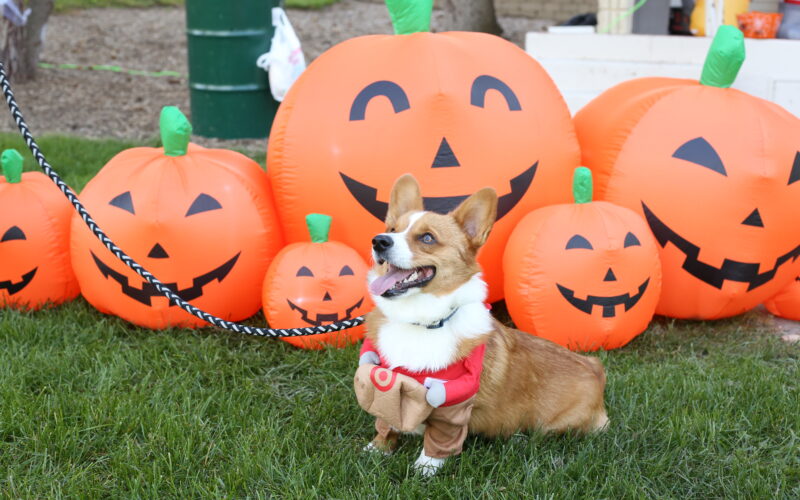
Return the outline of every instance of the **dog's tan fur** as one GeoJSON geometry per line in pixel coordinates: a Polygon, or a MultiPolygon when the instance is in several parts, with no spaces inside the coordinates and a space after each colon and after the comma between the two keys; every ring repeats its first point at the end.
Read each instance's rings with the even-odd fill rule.
{"type": "MultiPolygon", "coordinates": [[[[463,359],[479,344],[487,344],[480,384],[469,426],[470,431],[489,436],[506,436],[518,430],[538,430],[548,432],[563,432],[571,429],[586,432],[603,429],[608,421],[603,400],[605,377],[603,366],[597,358],[579,355],[549,341],[509,328],[494,320],[492,329],[484,335],[460,341],[456,354],[447,364],[463,359]]],[[[486,241],[496,216],[497,198],[494,191],[488,188],[475,193],[447,216],[428,212],[418,217],[407,238],[416,266],[436,266],[436,277],[422,289],[426,294],[441,295],[451,293],[480,271],[476,258],[478,250],[486,241]],[[419,241],[419,235],[430,232],[437,239],[437,245],[426,245],[419,241]]],[[[412,214],[422,210],[422,201],[418,185],[412,176],[400,177],[393,189],[387,219],[387,231],[392,233],[406,231],[412,214]]],[[[367,335],[376,346],[382,325],[388,320],[377,307],[367,318],[367,335]]],[[[397,436],[390,436],[390,442],[375,444],[379,447],[392,448],[397,436]]],[[[373,269],[379,275],[386,272],[384,264],[373,269]]]]}

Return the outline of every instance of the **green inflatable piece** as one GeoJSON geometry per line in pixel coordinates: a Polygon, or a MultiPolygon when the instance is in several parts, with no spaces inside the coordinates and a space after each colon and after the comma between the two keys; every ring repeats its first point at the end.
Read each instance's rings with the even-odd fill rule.
{"type": "Polygon", "coordinates": [[[330,228],[332,220],[332,217],[324,214],[308,214],[305,219],[312,243],[324,243],[328,241],[330,228]]]}
{"type": "Polygon", "coordinates": [[[575,203],[579,204],[592,202],[593,193],[593,183],[592,174],[589,168],[581,166],[575,169],[573,177],[573,195],[575,203]]]}
{"type": "Polygon", "coordinates": [[[391,18],[395,33],[399,35],[430,31],[430,26],[433,4],[433,0],[386,0],[386,4],[391,18]]]}
{"type": "Polygon", "coordinates": [[[743,33],[736,26],[722,25],[718,30],[713,40],[704,64],[700,80],[702,85],[724,88],[731,87],[745,59],[745,49],[743,33]]]}
{"type": "Polygon", "coordinates": [[[160,127],[161,137],[164,149],[164,154],[168,156],[182,156],[186,154],[192,131],[192,127],[185,115],[176,106],[165,106],[162,110],[160,118],[160,127]]]}
{"type": "Polygon", "coordinates": [[[10,183],[17,183],[21,182],[21,178],[23,167],[23,158],[17,150],[13,149],[6,149],[0,156],[0,163],[2,166],[2,170],[7,182],[10,183]]]}

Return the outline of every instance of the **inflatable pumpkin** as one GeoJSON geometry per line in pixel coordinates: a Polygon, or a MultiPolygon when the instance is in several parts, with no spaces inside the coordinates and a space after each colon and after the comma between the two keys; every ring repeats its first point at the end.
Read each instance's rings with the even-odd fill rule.
{"type": "MultiPolygon", "coordinates": [[[[343,244],[328,239],[331,222],[331,216],[310,213],[306,219],[311,242],[300,242],[289,245],[280,251],[269,267],[263,286],[263,297],[264,313],[270,326],[274,328],[291,328],[317,326],[360,316],[368,312],[373,306],[366,287],[367,264],[355,250],[343,244]]],[[[316,349],[329,345],[340,347],[363,338],[364,325],[345,330],[321,335],[282,338],[297,347],[316,349]]]]}
{"type": "Polygon", "coordinates": [[[75,298],[79,292],[78,284],[72,271],[69,258],[69,231],[72,208],[69,202],[49,178],[39,172],[23,172],[23,158],[15,149],[4,150],[0,158],[4,177],[0,179],[0,306],[30,309],[37,309],[46,305],[55,305],[75,298]]]}
{"type": "Polygon", "coordinates": [[[764,304],[768,311],[774,315],[791,320],[800,321],[800,277],[797,277],[787,286],[776,295],[769,299],[764,304]]]}
{"type": "Polygon", "coordinates": [[[508,310],[518,328],[575,350],[587,351],[621,347],[646,329],[653,316],[661,287],[661,273],[656,243],[643,219],[632,210],[602,201],[592,201],[591,174],[587,168],[581,166],[575,171],[574,190],[575,203],[549,206],[530,212],[514,229],[506,247],[503,264],[505,275],[505,293],[508,310]]]}
{"type": "MultiPolygon", "coordinates": [[[[212,314],[233,321],[249,317],[260,309],[260,289],[267,267],[282,245],[282,238],[275,214],[267,176],[260,166],[241,154],[225,150],[208,149],[189,143],[191,125],[176,107],[164,107],[161,117],[162,148],[141,147],[124,151],[111,159],[81,193],[81,199],[95,220],[122,249],[184,299],[212,314]]],[[[117,315],[135,324],[152,328],[175,326],[203,326],[204,322],[172,305],[149,284],[113,256],[92,234],[76,213],[72,222],[72,262],[84,297],[101,312],[117,315]]]]}
{"type": "Polygon", "coordinates": [[[577,114],[575,119],[585,164],[591,168],[598,183],[599,198],[629,207],[644,215],[659,244],[664,283],[656,313],[679,318],[715,319],[739,314],[759,304],[785,287],[800,272],[800,233],[796,230],[800,214],[800,131],[800,120],[775,104],[730,88],[745,56],[742,33],[732,26],[721,26],[711,46],[700,81],[659,78],[646,78],[623,83],[596,98],[577,114]]]}
{"type": "Polygon", "coordinates": [[[304,215],[311,212],[325,212],[342,222],[333,229],[332,238],[358,250],[367,260],[372,236],[383,231],[390,191],[396,178],[410,172],[421,184],[426,209],[446,213],[480,188],[492,186],[499,194],[498,220],[480,256],[491,302],[502,298],[502,252],[512,228],[528,211],[544,205],[568,201],[571,172],[579,163],[579,151],[568,109],[551,79],[537,62],[514,44],[492,35],[465,32],[429,33],[430,3],[405,1],[390,5],[396,34],[358,37],[335,46],[315,60],[295,82],[278,111],[271,132],[267,160],[284,232],[290,242],[305,240],[304,215]],[[410,23],[408,13],[416,15],[410,23]]]}

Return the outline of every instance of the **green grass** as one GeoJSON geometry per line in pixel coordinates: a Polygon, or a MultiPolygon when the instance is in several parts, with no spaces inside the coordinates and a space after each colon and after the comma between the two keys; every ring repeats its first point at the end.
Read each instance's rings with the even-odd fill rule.
{"type": "MultiPolygon", "coordinates": [[[[76,9],[106,7],[145,7],[168,6],[184,5],[184,0],[55,0],[55,11],[60,12],[76,9]]],[[[290,8],[320,8],[337,2],[339,0],[285,0],[284,5],[290,8]]]]}
{"type": "MultiPolygon", "coordinates": [[[[608,372],[607,405],[612,424],[608,432],[590,437],[518,434],[504,441],[469,437],[463,455],[449,462],[436,478],[421,480],[410,468],[421,446],[420,438],[406,438],[394,457],[367,456],[358,451],[372,436],[372,419],[357,407],[351,386],[358,348],[315,352],[298,350],[282,342],[254,339],[214,330],[148,331],[96,312],[81,299],[53,310],[26,313],[0,309],[0,498],[474,498],[797,498],[800,494],[800,407],[798,349],[776,339],[759,313],[713,323],[658,320],[626,348],[600,354],[608,372]]],[[[40,140],[53,165],[78,189],[112,155],[130,143],[50,137],[40,140]]],[[[2,148],[19,142],[11,135],[1,134],[2,148]]]]}
{"type": "Polygon", "coordinates": [[[144,7],[167,6],[183,5],[185,0],[55,0],[55,8],[56,12],[61,12],[76,9],[104,7],[144,7]]]}

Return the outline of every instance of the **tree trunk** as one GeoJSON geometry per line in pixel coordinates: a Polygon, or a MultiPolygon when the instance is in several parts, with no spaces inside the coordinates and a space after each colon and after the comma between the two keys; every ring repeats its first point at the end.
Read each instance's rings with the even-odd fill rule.
{"type": "Polygon", "coordinates": [[[16,82],[23,82],[31,80],[36,77],[42,44],[43,30],[54,7],[54,0],[28,0],[27,6],[25,0],[14,0],[21,12],[28,6],[31,12],[25,25],[17,26],[6,19],[6,42],[2,52],[2,56],[7,75],[16,82]]]}
{"type": "Polygon", "coordinates": [[[493,0],[443,0],[442,6],[447,14],[446,26],[448,30],[461,31],[472,31],[489,33],[497,35],[502,34],[502,29],[498,23],[496,18],[493,0]]]}

